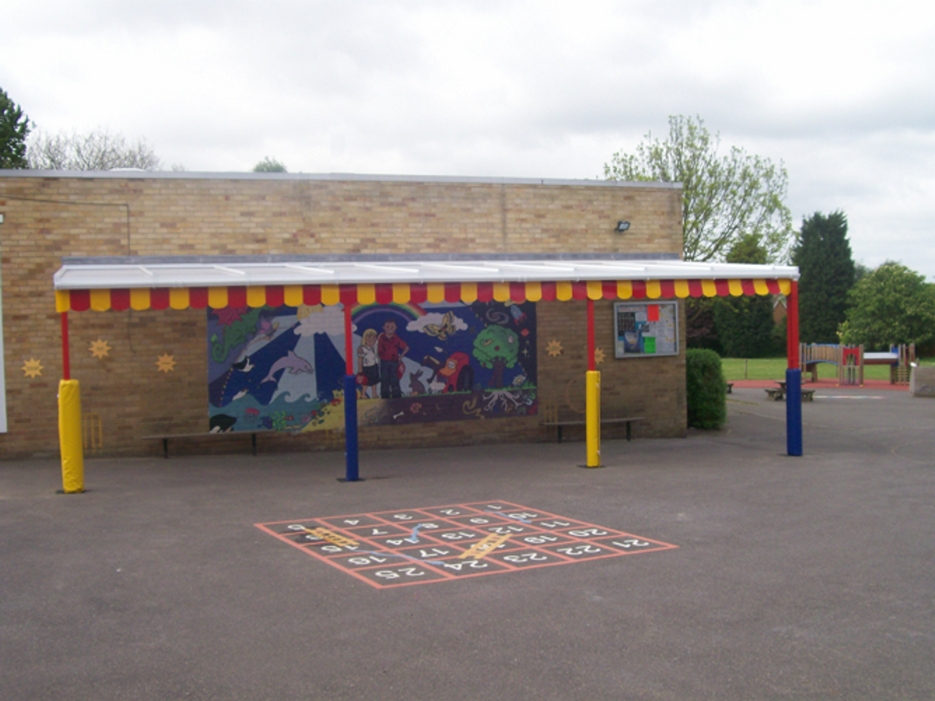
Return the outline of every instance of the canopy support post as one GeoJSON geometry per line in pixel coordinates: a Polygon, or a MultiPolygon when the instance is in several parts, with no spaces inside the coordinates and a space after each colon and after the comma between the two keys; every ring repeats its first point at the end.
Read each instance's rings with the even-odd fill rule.
{"type": "Polygon", "coordinates": [[[793,280],[787,302],[787,358],[786,385],[787,452],[788,456],[803,456],[803,439],[799,334],[798,290],[797,281],[793,280]]]}
{"type": "Polygon", "coordinates": [[[70,374],[70,361],[69,332],[67,312],[61,312],[61,334],[62,338],[63,378],[59,383],[58,403],[60,452],[63,487],[60,493],[71,494],[84,492],[84,476],[82,418],[80,398],[80,387],[77,380],[72,380],[70,374]]]}
{"type": "Polygon", "coordinates": [[[345,342],[346,372],[344,380],[345,435],[346,477],[341,481],[352,482],[359,481],[359,466],[357,408],[357,391],[356,374],[354,370],[353,339],[351,313],[351,306],[348,302],[344,302],[344,320],[345,342]]]}
{"type": "Polygon", "coordinates": [[[588,296],[587,303],[587,340],[588,370],[586,374],[586,444],[587,460],[586,467],[591,468],[600,467],[600,441],[601,437],[600,414],[601,405],[600,388],[600,372],[596,371],[596,354],[594,308],[594,301],[588,296]]]}

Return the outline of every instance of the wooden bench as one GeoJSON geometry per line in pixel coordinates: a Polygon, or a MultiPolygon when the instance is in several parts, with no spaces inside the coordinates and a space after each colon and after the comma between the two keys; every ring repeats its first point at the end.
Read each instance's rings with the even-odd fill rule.
{"type": "MultiPolygon", "coordinates": [[[[776,401],[781,401],[785,399],[785,387],[780,388],[766,388],[765,391],[769,399],[776,401]]],[[[812,402],[813,400],[815,389],[800,389],[802,401],[812,402]]]]}
{"type": "Polygon", "coordinates": [[[252,454],[257,455],[257,443],[256,439],[257,433],[262,433],[267,431],[265,430],[251,432],[243,431],[211,432],[163,434],[141,436],[141,440],[161,440],[163,445],[164,457],[169,459],[169,441],[183,439],[199,439],[232,438],[250,436],[251,440],[252,454]]]}
{"type": "MultiPolygon", "coordinates": [[[[557,430],[557,442],[561,444],[563,436],[563,428],[567,426],[585,426],[587,421],[579,419],[561,420],[557,419],[542,422],[541,425],[548,428],[555,427],[557,430]]],[[[621,418],[602,418],[600,422],[602,426],[608,424],[626,424],[626,440],[630,441],[632,436],[631,431],[631,423],[644,420],[644,417],[623,417],[621,418]]]]}
{"type": "Polygon", "coordinates": [[[765,391],[769,399],[780,401],[784,399],[785,392],[785,388],[767,388],[763,391],[765,391]]]}

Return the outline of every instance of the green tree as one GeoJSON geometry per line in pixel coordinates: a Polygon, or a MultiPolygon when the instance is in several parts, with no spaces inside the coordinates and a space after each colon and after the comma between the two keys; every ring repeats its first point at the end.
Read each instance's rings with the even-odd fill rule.
{"type": "Polygon", "coordinates": [[[128,143],[123,136],[109,132],[105,129],[98,129],[82,134],[76,132],[53,135],[38,133],[30,140],[28,152],[29,168],[47,170],[103,171],[121,168],[139,169],[151,171],[160,169],[161,162],[143,138],[134,143],[128,143]]]}
{"type": "Polygon", "coordinates": [[[844,212],[836,211],[826,216],[818,212],[803,220],[802,227],[792,251],[792,262],[799,267],[800,274],[799,287],[800,335],[802,341],[808,343],[838,343],[838,327],[845,319],[845,313],[848,305],[847,296],[855,281],[856,268],[847,236],[847,220],[844,212]]]}
{"type": "Polygon", "coordinates": [[[505,368],[513,368],[518,359],[519,347],[519,339],[514,331],[506,327],[498,325],[491,325],[484,329],[476,336],[473,347],[473,354],[483,367],[493,370],[489,387],[494,388],[504,387],[503,377],[505,368]]]}
{"type": "Polygon", "coordinates": [[[252,172],[261,172],[286,173],[287,171],[286,166],[274,158],[267,156],[255,165],[252,172]]]}
{"type": "Polygon", "coordinates": [[[860,280],[852,289],[849,295],[850,306],[846,313],[846,319],[840,327],[841,342],[850,345],[863,344],[867,350],[885,349],[892,344],[912,343],[927,344],[935,340],[935,286],[925,282],[925,277],[896,262],[888,261],[860,280]]]}
{"type": "Polygon", "coordinates": [[[23,113],[22,109],[11,100],[6,92],[0,89],[0,169],[21,169],[28,168],[26,139],[31,128],[28,118],[23,113]]]}
{"type": "MultiPolygon", "coordinates": [[[[751,296],[753,297],[719,298],[712,300],[715,325],[719,341],[725,357],[744,358],[768,357],[775,354],[777,350],[775,325],[773,319],[773,301],[771,296],[751,296]]],[[[725,258],[728,263],[764,264],[768,255],[757,234],[747,234],[737,240],[725,258]]]]}
{"type": "Polygon", "coordinates": [[[669,136],[664,140],[654,139],[649,132],[633,154],[617,152],[604,167],[604,176],[611,180],[681,182],[683,189],[683,259],[696,261],[721,260],[741,236],[752,234],[760,237],[770,262],[783,262],[786,258],[792,230],[790,212],[784,203],[788,187],[788,175],[782,163],[775,165],[768,159],[747,153],[734,145],[727,154],[718,156],[719,134],[711,135],[700,118],[693,119],[682,116],[669,116],[669,136]]]}

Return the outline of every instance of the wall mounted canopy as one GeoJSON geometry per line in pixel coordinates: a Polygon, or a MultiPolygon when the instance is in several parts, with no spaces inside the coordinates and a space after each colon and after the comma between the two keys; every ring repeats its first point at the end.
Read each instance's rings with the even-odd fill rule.
{"type": "Polygon", "coordinates": [[[575,299],[642,299],[787,294],[792,281],[799,278],[797,267],[781,266],[684,262],[679,260],[644,260],[559,256],[513,260],[489,256],[454,260],[405,259],[365,260],[346,259],[328,260],[315,259],[265,260],[261,258],[172,258],[66,259],[54,276],[57,311],[172,309],[237,306],[395,303],[501,301],[565,301],[575,299]]]}

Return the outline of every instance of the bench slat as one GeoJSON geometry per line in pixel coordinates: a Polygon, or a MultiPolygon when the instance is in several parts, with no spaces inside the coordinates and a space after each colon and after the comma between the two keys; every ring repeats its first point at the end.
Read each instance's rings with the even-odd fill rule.
{"type": "MultiPolygon", "coordinates": [[[[557,442],[562,443],[562,429],[566,426],[585,426],[587,421],[574,419],[576,420],[560,420],[540,422],[543,427],[555,427],[557,430],[557,442]]],[[[631,423],[634,422],[644,420],[644,417],[616,417],[612,418],[602,418],[600,421],[601,425],[608,424],[617,424],[626,423],[626,440],[631,441],[631,423]]]]}
{"type": "Polygon", "coordinates": [[[257,443],[256,439],[257,433],[264,433],[268,431],[238,431],[214,432],[161,434],[141,436],[140,440],[161,440],[163,444],[164,456],[168,460],[169,454],[168,446],[169,440],[195,438],[245,437],[249,435],[251,440],[252,454],[257,455],[257,443]]]}

